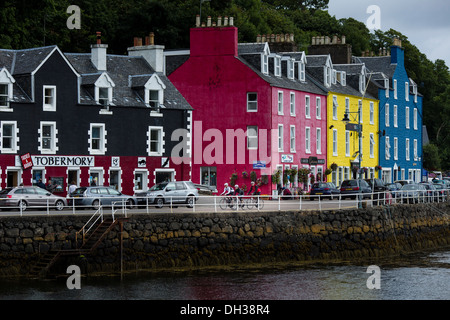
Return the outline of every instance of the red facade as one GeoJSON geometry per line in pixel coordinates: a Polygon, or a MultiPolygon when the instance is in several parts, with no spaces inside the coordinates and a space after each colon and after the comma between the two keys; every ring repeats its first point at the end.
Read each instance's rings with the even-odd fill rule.
{"type": "Polygon", "coordinates": [[[191,28],[191,47],[189,59],[172,73],[168,77],[193,108],[193,131],[192,182],[215,185],[220,193],[223,189],[224,183],[229,182],[234,173],[236,178],[236,185],[250,187],[250,173],[254,171],[258,179],[263,176],[261,188],[263,194],[271,194],[276,185],[271,183],[271,175],[278,169],[310,167],[308,161],[311,157],[317,157],[320,161],[321,170],[326,168],[326,94],[321,95],[302,91],[299,81],[292,80],[288,87],[275,86],[238,55],[238,29],[233,26],[191,28]],[[307,153],[305,146],[305,128],[310,127],[310,133],[320,127],[321,135],[319,141],[322,147],[321,154],[316,152],[316,135],[311,134],[309,141],[310,147],[307,153]],[[311,103],[309,117],[305,117],[305,105],[306,95],[311,103]],[[282,149],[278,145],[279,125],[283,126],[282,149]],[[316,117],[316,100],[319,96],[321,120],[316,117]],[[282,115],[278,109],[280,92],[283,98],[282,115]],[[291,97],[295,97],[295,114],[291,114],[291,97]],[[294,147],[291,151],[291,129],[295,132],[294,147]],[[257,148],[253,148],[256,142],[253,134],[257,126],[257,148]],[[255,104],[250,97],[258,97],[255,104]],[[294,89],[297,81],[299,89],[294,89]]]}

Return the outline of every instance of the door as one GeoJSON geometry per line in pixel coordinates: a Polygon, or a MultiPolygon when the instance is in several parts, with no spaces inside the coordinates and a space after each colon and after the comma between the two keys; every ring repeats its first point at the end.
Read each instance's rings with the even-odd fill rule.
{"type": "Polygon", "coordinates": [[[178,193],[176,189],[176,186],[174,182],[169,182],[166,187],[165,190],[165,199],[166,203],[175,203],[178,201],[179,201],[178,193]]]}
{"type": "Polygon", "coordinates": [[[187,194],[188,190],[185,185],[184,182],[175,182],[175,184],[177,195],[177,202],[185,202],[187,197],[187,194]]]}
{"type": "Polygon", "coordinates": [[[19,185],[19,171],[15,170],[10,170],[8,171],[7,172],[7,187],[15,187],[19,185]]]}
{"type": "Polygon", "coordinates": [[[97,188],[99,197],[102,205],[106,205],[110,206],[113,201],[113,199],[112,197],[109,193],[106,187],[99,187],[101,188],[97,188]]]}

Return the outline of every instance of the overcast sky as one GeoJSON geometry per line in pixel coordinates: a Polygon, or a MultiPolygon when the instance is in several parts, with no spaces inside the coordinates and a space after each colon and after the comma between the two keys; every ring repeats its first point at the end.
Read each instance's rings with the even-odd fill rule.
{"type": "Polygon", "coordinates": [[[367,13],[368,6],[375,5],[379,7],[380,17],[380,26],[382,31],[386,31],[392,28],[397,31],[408,37],[408,40],[427,56],[428,59],[434,62],[438,58],[446,61],[446,65],[450,67],[450,0],[361,0],[357,1],[353,0],[330,0],[328,10],[331,16],[335,16],[339,19],[352,17],[361,22],[367,23],[369,18],[373,16],[373,11],[367,13]]]}

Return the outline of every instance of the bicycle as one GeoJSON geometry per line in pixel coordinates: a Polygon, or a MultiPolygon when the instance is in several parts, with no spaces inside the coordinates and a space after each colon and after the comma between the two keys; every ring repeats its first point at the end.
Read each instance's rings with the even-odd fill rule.
{"type": "Polygon", "coordinates": [[[264,207],[264,203],[263,199],[262,199],[258,196],[257,198],[253,197],[250,198],[246,200],[247,208],[251,210],[252,208],[256,208],[259,210],[260,210],[264,207]]]}

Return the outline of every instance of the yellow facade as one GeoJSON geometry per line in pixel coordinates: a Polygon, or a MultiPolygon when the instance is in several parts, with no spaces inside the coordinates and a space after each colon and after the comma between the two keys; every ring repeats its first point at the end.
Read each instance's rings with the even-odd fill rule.
{"type": "Polygon", "coordinates": [[[327,104],[327,122],[328,126],[327,135],[327,157],[328,169],[336,164],[337,168],[328,176],[327,180],[334,183],[339,187],[343,180],[352,179],[359,177],[364,178],[379,178],[376,168],[379,164],[379,101],[371,99],[334,92],[329,92],[327,104]],[[362,141],[361,145],[362,155],[361,168],[363,168],[361,176],[353,172],[359,165],[359,143],[358,132],[346,130],[346,124],[343,120],[347,109],[349,112],[348,116],[351,124],[357,124],[359,103],[362,103],[362,141]]]}

